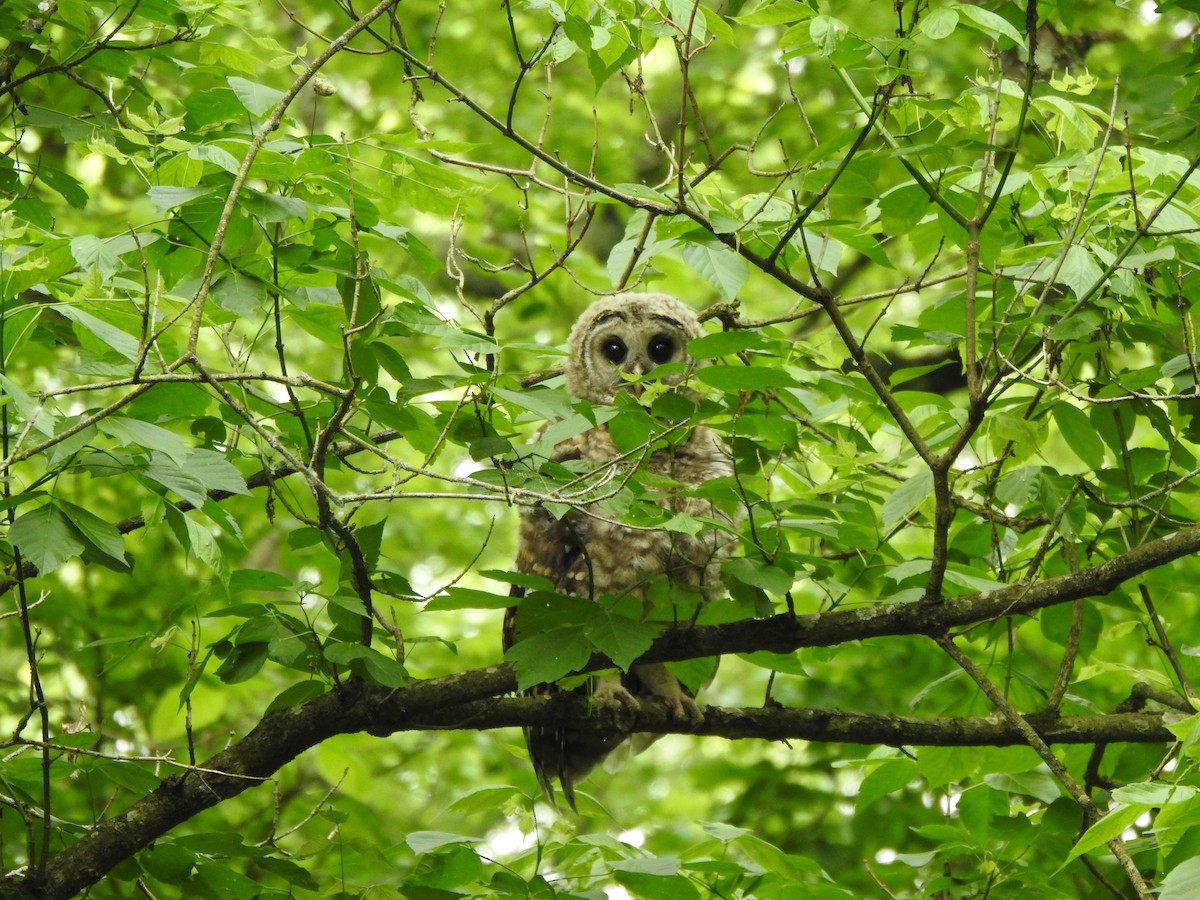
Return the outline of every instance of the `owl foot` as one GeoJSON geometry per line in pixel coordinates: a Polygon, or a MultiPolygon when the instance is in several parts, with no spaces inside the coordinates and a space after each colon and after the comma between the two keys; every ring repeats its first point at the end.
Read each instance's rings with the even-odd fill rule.
{"type": "Polygon", "coordinates": [[[678,692],[671,695],[657,698],[666,705],[675,719],[687,722],[693,725],[700,725],[704,720],[704,715],[702,711],[693,699],[676,686],[678,692]]]}
{"type": "Polygon", "coordinates": [[[639,700],[615,678],[600,678],[593,690],[592,699],[601,703],[618,704],[631,712],[636,712],[641,705],[639,700]]]}

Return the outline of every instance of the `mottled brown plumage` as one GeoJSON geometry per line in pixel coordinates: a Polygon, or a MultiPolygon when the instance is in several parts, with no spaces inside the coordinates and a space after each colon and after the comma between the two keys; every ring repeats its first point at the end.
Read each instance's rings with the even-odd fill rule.
{"type": "MultiPolygon", "coordinates": [[[[591,509],[572,509],[559,519],[541,507],[526,510],[521,519],[516,570],[549,578],[558,593],[591,599],[609,595],[632,595],[645,600],[649,583],[663,576],[706,599],[720,592],[719,565],[730,554],[734,540],[728,530],[709,526],[692,535],[663,530],[629,527],[591,509]]],[[[677,364],[661,381],[675,386],[684,383],[694,366],[686,351],[687,342],[706,333],[693,312],[675,298],[661,294],[624,294],[598,301],[586,310],[573,327],[567,346],[572,354],[566,367],[566,388],[575,397],[597,404],[610,403],[617,391],[628,388],[627,376],[643,376],[662,365],[677,364]]],[[[696,517],[730,523],[735,519],[706,500],[686,495],[686,489],[733,473],[727,446],[707,426],[695,424],[683,440],[654,450],[640,465],[683,486],[658,501],[666,509],[696,517]]],[[[573,785],[626,739],[622,733],[606,735],[553,727],[535,727],[524,732],[538,780],[550,798],[557,778],[568,802],[574,807],[573,785]]],[[[679,719],[696,722],[703,718],[691,695],[662,664],[640,664],[618,677],[607,675],[592,678],[584,687],[596,701],[621,704],[632,710],[644,702],[664,702],[679,719]]],[[[615,468],[624,473],[634,463],[617,449],[606,424],[561,441],[554,449],[552,461],[582,460],[589,469],[615,468]]],[[[505,650],[516,641],[517,607],[511,607],[504,620],[505,650]]],[[[554,685],[539,685],[531,693],[545,694],[560,690],[554,685]]],[[[637,750],[654,739],[644,734],[634,743],[637,750]]]]}

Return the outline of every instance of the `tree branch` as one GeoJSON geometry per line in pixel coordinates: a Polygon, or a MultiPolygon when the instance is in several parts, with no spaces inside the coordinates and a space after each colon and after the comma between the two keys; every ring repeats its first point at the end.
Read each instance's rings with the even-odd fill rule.
{"type": "MultiPolygon", "coordinates": [[[[204,763],[203,767],[166,780],[161,786],[48,861],[44,878],[27,877],[0,883],[0,898],[67,898],[100,880],[108,871],[187,819],[265,780],[305,750],[337,734],[362,731],[382,736],[403,729],[500,727],[539,721],[564,721],[548,703],[541,709],[533,701],[488,699],[517,689],[513,666],[507,663],[411,684],[394,690],[351,682],[296,707],[270,713],[242,739],[204,763]]],[[[1057,578],[951,599],[940,605],[911,604],[772,618],[670,630],[657,640],[642,661],[661,661],[767,649],[786,654],[804,646],[830,646],[868,637],[941,634],[949,630],[1087,597],[1102,595],[1139,574],[1200,550],[1199,527],[1154,540],[1100,565],[1057,578]]],[[[1015,724],[991,719],[917,719],[821,710],[712,710],[702,725],[682,727],[648,706],[629,720],[637,730],[780,739],[787,737],[887,744],[939,743],[947,745],[1024,743],[1015,724]]],[[[1171,740],[1158,714],[1118,714],[1102,717],[1058,717],[1042,714],[1024,718],[1047,742],[1138,741],[1171,740]]],[[[612,662],[596,654],[586,670],[610,667],[612,662]]]]}

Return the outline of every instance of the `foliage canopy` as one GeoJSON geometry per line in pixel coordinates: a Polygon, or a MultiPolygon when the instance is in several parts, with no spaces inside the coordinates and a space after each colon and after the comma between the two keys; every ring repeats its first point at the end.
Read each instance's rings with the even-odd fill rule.
{"type": "Polygon", "coordinates": [[[967,897],[1193,896],[1200,887],[1200,734],[1192,686],[1200,637],[1200,367],[1192,305],[1200,296],[1199,2],[777,0],[626,0],[344,4],[234,0],[10,0],[0,7],[0,393],[5,569],[0,655],[10,687],[0,714],[0,897],[268,896],[967,897]],[[722,569],[728,593],[678,628],[624,605],[574,604],[529,581],[546,626],[499,657],[517,507],[587,508],[642,527],[696,529],[654,502],[672,487],[635,470],[571,474],[541,464],[554,441],[605,420],[631,459],[701,418],[730,442],[738,475],[703,488],[746,513],[739,554],[722,569]],[[694,404],[668,394],[606,410],[571,401],[558,378],[566,329],[593,294],[645,288],[680,295],[708,322],[694,404]],[[640,758],[584,784],[578,817],[549,809],[537,794],[516,726],[554,721],[670,734],[640,758]],[[692,727],[646,707],[630,722],[573,697],[513,697],[518,688],[646,658],[670,662],[685,682],[722,657],[703,724],[692,727]]]}

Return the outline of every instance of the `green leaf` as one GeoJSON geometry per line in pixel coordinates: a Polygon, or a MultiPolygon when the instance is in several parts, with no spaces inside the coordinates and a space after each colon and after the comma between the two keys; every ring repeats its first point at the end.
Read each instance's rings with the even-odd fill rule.
{"type": "Polygon", "coordinates": [[[736,16],[736,21],[750,25],[774,25],[791,23],[810,18],[814,15],[812,8],[799,0],[776,0],[776,2],[762,4],[756,7],[751,12],[736,16]]]}
{"type": "Polygon", "coordinates": [[[139,339],[126,331],[77,307],[63,304],[58,307],[63,316],[74,322],[81,328],[94,335],[105,345],[115,351],[129,361],[137,361],[141,355],[139,339]]]}
{"type": "Polygon", "coordinates": [[[42,574],[53,572],[63,563],[84,551],[85,545],[65,515],[54,505],[48,504],[25,512],[18,516],[9,529],[8,538],[21,552],[24,557],[35,565],[42,574]]]}
{"type": "Polygon", "coordinates": [[[736,330],[711,333],[688,342],[688,351],[693,359],[712,359],[761,347],[765,341],[759,332],[750,330],[736,330]]]}
{"type": "Polygon", "coordinates": [[[951,35],[957,27],[959,20],[958,12],[950,7],[939,7],[928,11],[922,17],[918,26],[919,31],[934,40],[941,40],[951,35]]]}
{"type": "Polygon", "coordinates": [[[826,15],[818,15],[813,17],[809,25],[809,37],[817,47],[822,56],[830,56],[835,52],[848,32],[847,26],[840,20],[834,17],[826,15]]]}
{"type": "Polygon", "coordinates": [[[95,269],[99,272],[102,278],[107,280],[121,268],[122,263],[112,244],[93,235],[81,235],[72,239],[70,243],[72,255],[80,267],[85,271],[95,269]]]}
{"type": "Polygon", "coordinates": [[[284,96],[283,92],[237,76],[229,76],[227,81],[242,104],[253,115],[262,116],[278,105],[284,96]]]}
{"type": "Polygon", "coordinates": [[[932,496],[933,486],[933,475],[928,469],[923,469],[908,479],[885,498],[881,510],[882,525],[886,532],[898,524],[932,496]]]}
{"type": "Polygon", "coordinates": [[[0,373],[0,385],[3,389],[5,403],[10,401],[30,427],[47,436],[54,434],[60,423],[60,417],[54,410],[53,401],[42,402],[35,399],[7,377],[0,373]]]}
{"type": "Polygon", "coordinates": [[[684,262],[691,267],[716,289],[721,297],[728,301],[735,299],[738,293],[748,278],[749,270],[747,262],[729,247],[720,243],[690,244],[685,247],[683,253],[684,262]]]}
{"type": "Polygon", "coordinates": [[[1103,467],[1105,455],[1103,442],[1096,432],[1087,414],[1067,401],[1062,401],[1052,406],[1051,413],[1057,425],[1061,436],[1071,451],[1092,471],[1098,471],[1103,467]]]}
{"type": "Polygon", "coordinates": [[[212,193],[213,189],[209,187],[180,187],[156,185],[150,188],[147,193],[157,212],[164,213],[174,208],[185,205],[192,200],[212,193]]]}
{"type": "Polygon", "coordinates": [[[190,442],[175,432],[141,420],[123,416],[112,416],[98,422],[98,427],[101,432],[117,440],[124,446],[134,446],[162,452],[172,460],[182,465],[187,463],[193,450],[190,442]]]}
{"type": "Polygon", "coordinates": [[[783,567],[748,557],[739,557],[724,563],[721,572],[726,576],[776,595],[782,595],[791,590],[796,574],[783,567]]]}
{"type": "Polygon", "coordinates": [[[981,32],[1000,43],[1000,39],[1004,38],[1018,45],[1025,44],[1025,36],[1005,19],[998,14],[970,3],[961,3],[956,5],[957,10],[960,16],[967,20],[964,24],[981,32]]]}
{"type": "Polygon", "coordinates": [[[579,626],[567,626],[533,635],[517,642],[505,654],[505,659],[514,663],[519,690],[525,690],[537,684],[551,683],[583,667],[591,657],[593,645],[579,626]]]}
{"type": "Polygon", "coordinates": [[[1173,869],[1163,878],[1159,884],[1158,900],[1192,900],[1200,895],[1200,857],[1193,857],[1182,862],[1173,869]]]}
{"type": "Polygon", "coordinates": [[[1052,340],[1062,341],[1093,337],[1102,326],[1105,319],[1099,310],[1089,309],[1083,309],[1061,319],[1050,328],[1048,335],[1052,340]]]}
{"type": "Polygon", "coordinates": [[[597,606],[595,615],[583,626],[583,632],[596,648],[607,656],[623,671],[627,671],[634,661],[646,652],[660,632],[660,628],[609,612],[597,606]]]}
{"type": "Polygon", "coordinates": [[[515,601],[512,597],[481,590],[456,586],[452,586],[446,590],[445,594],[432,598],[422,607],[426,611],[440,611],[464,609],[503,609],[513,605],[515,601]]]}
{"type": "Polygon", "coordinates": [[[782,368],[713,365],[701,368],[696,373],[696,378],[705,384],[726,392],[752,391],[764,391],[796,386],[796,382],[792,375],[782,368]]]}
{"type": "Polygon", "coordinates": [[[1138,804],[1150,807],[1161,807],[1177,803],[1190,802],[1196,797],[1198,789],[1190,786],[1159,782],[1155,783],[1141,782],[1121,786],[1112,792],[1113,799],[1119,802],[1134,805],[1138,804]]]}
{"type": "Polygon", "coordinates": [[[878,799],[903,789],[918,776],[916,761],[908,759],[897,758],[887,760],[871,769],[861,783],[855,800],[856,810],[862,812],[878,799]]]}
{"type": "Polygon", "coordinates": [[[235,684],[244,682],[252,678],[262,669],[268,658],[268,644],[263,642],[234,645],[215,673],[220,680],[226,684],[235,684]]]}
{"type": "Polygon", "coordinates": [[[89,196],[80,182],[70,175],[49,165],[40,164],[37,170],[37,176],[42,182],[58,193],[73,207],[77,209],[84,209],[88,202],[89,196]]]}
{"type": "Polygon", "coordinates": [[[450,845],[468,845],[479,842],[482,838],[465,835],[433,831],[413,831],[406,836],[405,842],[416,854],[426,854],[450,845]]]}
{"type": "Polygon", "coordinates": [[[85,538],[89,544],[101,553],[120,562],[125,562],[125,549],[123,537],[115,526],[79,506],[63,501],[58,500],[56,504],[77,532],[85,538]]]}
{"type": "Polygon", "coordinates": [[[1151,807],[1139,804],[1132,805],[1120,805],[1111,810],[1101,819],[1090,827],[1069,852],[1064,865],[1084,854],[1106,844],[1117,837],[1151,807]]]}
{"type": "Polygon", "coordinates": [[[649,900],[699,900],[701,895],[698,890],[686,876],[678,875],[670,877],[617,870],[614,873],[615,880],[629,891],[632,896],[649,900]]]}
{"type": "Polygon", "coordinates": [[[407,670],[395,659],[363,645],[347,643],[328,643],[323,650],[324,657],[335,664],[348,666],[353,672],[371,682],[385,687],[394,688],[401,687],[411,679],[407,670]]]}
{"type": "Polygon", "coordinates": [[[215,538],[211,529],[194,520],[192,516],[172,506],[167,506],[167,520],[176,538],[185,549],[210,568],[222,582],[227,582],[229,575],[228,564],[215,538]]]}
{"type": "MultiPolygon", "coordinates": [[[[1067,249],[1063,263],[1057,277],[1069,287],[1076,297],[1084,297],[1103,275],[1103,270],[1093,254],[1078,244],[1072,244],[1067,249]]],[[[1084,318],[1080,326],[1095,325],[1092,319],[1084,318]]],[[[1067,335],[1073,337],[1091,333],[1091,331],[1086,331],[1081,334],[1073,334],[1067,335]]]]}
{"type": "Polygon", "coordinates": [[[932,201],[926,190],[916,183],[908,183],[886,193],[879,200],[881,222],[886,233],[892,234],[908,232],[918,224],[929,209],[932,201]]]}

